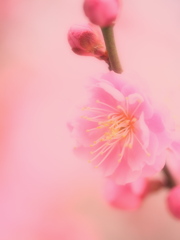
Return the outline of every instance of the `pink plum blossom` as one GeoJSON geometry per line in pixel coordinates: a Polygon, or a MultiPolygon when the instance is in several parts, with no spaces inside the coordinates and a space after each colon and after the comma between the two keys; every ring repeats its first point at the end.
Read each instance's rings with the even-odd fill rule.
{"type": "Polygon", "coordinates": [[[102,27],[106,27],[112,25],[116,19],[118,13],[119,7],[119,1],[117,0],[85,0],[84,5],[84,11],[86,15],[90,20],[93,23],[102,27]]]}
{"type": "Polygon", "coordinates": [[[170,190],[170,192],[168,194],[167,201],[167,205],[170,211],[176,218],[180,219],[180,185],[177,186],[170,190]]]}
{"type": "Polygon", "coordinates": [[[107,55],[106,49],[103,37],[99,27],[89,23],[90,24],[78,25],[76,24],[72,26],[69,30],[68,35],[68,41],[71,47],[73,52],[79,55],[88,56],[93,56],[99,59],[107,60],[108,56],[107,55]]]}
{"type": "Polygon", "coordinates": [[[154,107],[150,101],[142,91],[129,82],[131,81],[126,79],[124,73],[120,75],[112,72],[103,75],[99,78],[92,79],[92,83],[89,88],[90,92],[90,96],[87,105],[84,106],[81,112],[82,117],[77,117],[74,122],[70,123],[72,134],[77,141],[77,146],[74,151],[94,165],[93,166],[101,168],[105,176],[114,180],[118,184],[124,184],[132,182],[141,177],[151,176],[153,174],[160,171],[164,167],[166,156],[166,150],[170,143],[170,138],[168,129],[166,129],[165,120],[160,112],[154,107]]]}

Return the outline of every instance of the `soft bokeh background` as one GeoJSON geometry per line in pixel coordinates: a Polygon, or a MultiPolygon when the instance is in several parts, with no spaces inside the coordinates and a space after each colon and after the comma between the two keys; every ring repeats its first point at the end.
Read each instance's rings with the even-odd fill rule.
{"type": "MultiPolygon", "coordinates": [[[[116,210],[107,205],[103,197],[103,188],[104,180],[90,165],[74,157],[72,153],[72,141],[66,126],[66,121],[79,101],[79,95],[83,95],[83,85],[90,76],[107,71],[107,67],[104,63],[90,57],[82,57],[72,54],[67,42],[67,31],[72,24],[86,22],[82,9],[82,0],[0,0],[0,117],[0,240],[107,240],[128,239],[149,240],[153,239],[176,240],[180,238],[179,223],[167,212],[165,203],[166,191],[162,191],[147,198],[139,211],[127,213],[116,210]]],[[[124,0],[115,30],[118,48],[125,71],[134,70],[143,78],[154,98],[159,100],[169,107],[169,113],[173,115],[178,129],[180,120],[179,105],[180,73],[179,69],[180,59],[180,1],[176,0],[124,0]]]]}

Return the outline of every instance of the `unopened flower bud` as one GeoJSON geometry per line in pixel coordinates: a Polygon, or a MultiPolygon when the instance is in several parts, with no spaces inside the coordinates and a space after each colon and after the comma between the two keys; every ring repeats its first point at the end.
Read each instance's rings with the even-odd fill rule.
{"type": "Polygon", "coordinates": [[[177,186],[170,190],[167,198],[167,205],[170,211],[176,218],[180,219],[180,185],[178,186],[177,186]]]}
{"type": "Polygon", "coordinates": [[[73,25],[70,29],[68,33],[68,40],[73,52],[74,52],[79,55],[89,56],[93,56],[99,59],[107,60],[107,54],[104,41],[100,30],[98,27],[92,24],[87,24],[85,25],[73,25]]]}
{"type": "Polygon", "coordinates": [[[114,22],[116,19],[118,13],[119,7],[119,1],[117,0],[85,0],[84,3],[84,11],[86,15],[92,23],[93,23],[100,26],[101,27],[106,27],[114,24],[114,22]]]}

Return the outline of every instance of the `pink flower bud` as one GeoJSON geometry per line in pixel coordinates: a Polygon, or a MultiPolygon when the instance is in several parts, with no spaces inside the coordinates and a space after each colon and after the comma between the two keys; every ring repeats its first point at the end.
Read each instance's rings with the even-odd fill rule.
{"type": "Polygon", "coordinates": [[[112,25],[116,19],[118,13],[119,7],[119,1],[117,0],[85,0],[84,3],[84,11],[86,15],[90,20],[93,23],[100,26],[101,27],[106,27],[112,25]]]}
{"type": "Polygon", "coordinates": [[[170,211],[176,218],[180,219],[180,185],[175,187],[171,190],[170,191],[167,198],[167,205],[170,211]]]}
{"type": "Polygon", "coordinates": [[[107,60],[107,54],[104,41],[100,30],[98,27],[92,24],[87,24],[85,25],[73,25],[70,29],[68,33],[68,40],[73,52],[74,52],[79,55],[89,56],[93,56],[99,59],[107,60]]]}

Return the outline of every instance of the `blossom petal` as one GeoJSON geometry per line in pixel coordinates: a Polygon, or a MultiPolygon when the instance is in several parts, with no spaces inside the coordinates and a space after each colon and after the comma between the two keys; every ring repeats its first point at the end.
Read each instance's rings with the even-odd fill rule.
{"type": "Polygon", "coordinates": [[[135,133],[137,137],[141,142],[142,143],[144,148],[147,148],[149,144],[149,141],[150,133],[149,129],[144,120],[144,113],[142,113],[138,121],[136,122],[135,123],[135,133]]]}
{"type": "Polygon", "coordinates": [[[155,164],[148,165],[148,164],[144,166],[143,170],[142,171],[142,177],[149,177],[155,174],[155,173],[160,172],[163,168],[164,167],[167,156],[167,152],[165,151],[163,151],[160,155],[156,155],[155,162],[155,164]]]}
{"type": "Polygon", "coordinates": [[[146,121],[150,130],[157,133],[158,131],[158,133],[164,131],[164,126],[161,116],[156,112],[155,112],[152,117],[148,120],[146,121]]]}
{"type": "Polygon", "coordinates": [[[121,163],[119,165],[115,172],[113,174],[111,178],[115,180],[116,183],[121,185],[129,183],[135,181],[141,174],[141,169],[139,170],[132,170],[129,166],[127,161],[127,157],[128,157],[127,153],[126,153],[123,158],[121,163]]]}
{"type": "Polygon", "coordinates": [[[138,93],[134,93],[129,95],[128,96],[128,100],[129,104],[134,104],[139,102],[143,102],[144,101],[143,97],[139,94],[138,93]]]}
{"type": "Polygon", "coordinates": [[[105,91],[115,98],[116,100],[120,102],[124,102],[125,98],[123,94],[115,88],[109,84],[105,83],[106,82],[101,82],[100,84],[99,82],[99,87],[100,87],[105,91]]]}
{"type": "Polygon", "coordinates": [[[148,148],[146,149],[142,149],[142,147],[137,140],[134,142],[134,146],[133,148],[129,153],[128,163],[130,167],[134,170],[143,169],[146,164],[148,165],[152,165],[155,164],[156,157],[159,144],[157,137],[155,135],[151,134],[150,136],[148,148]]]}

